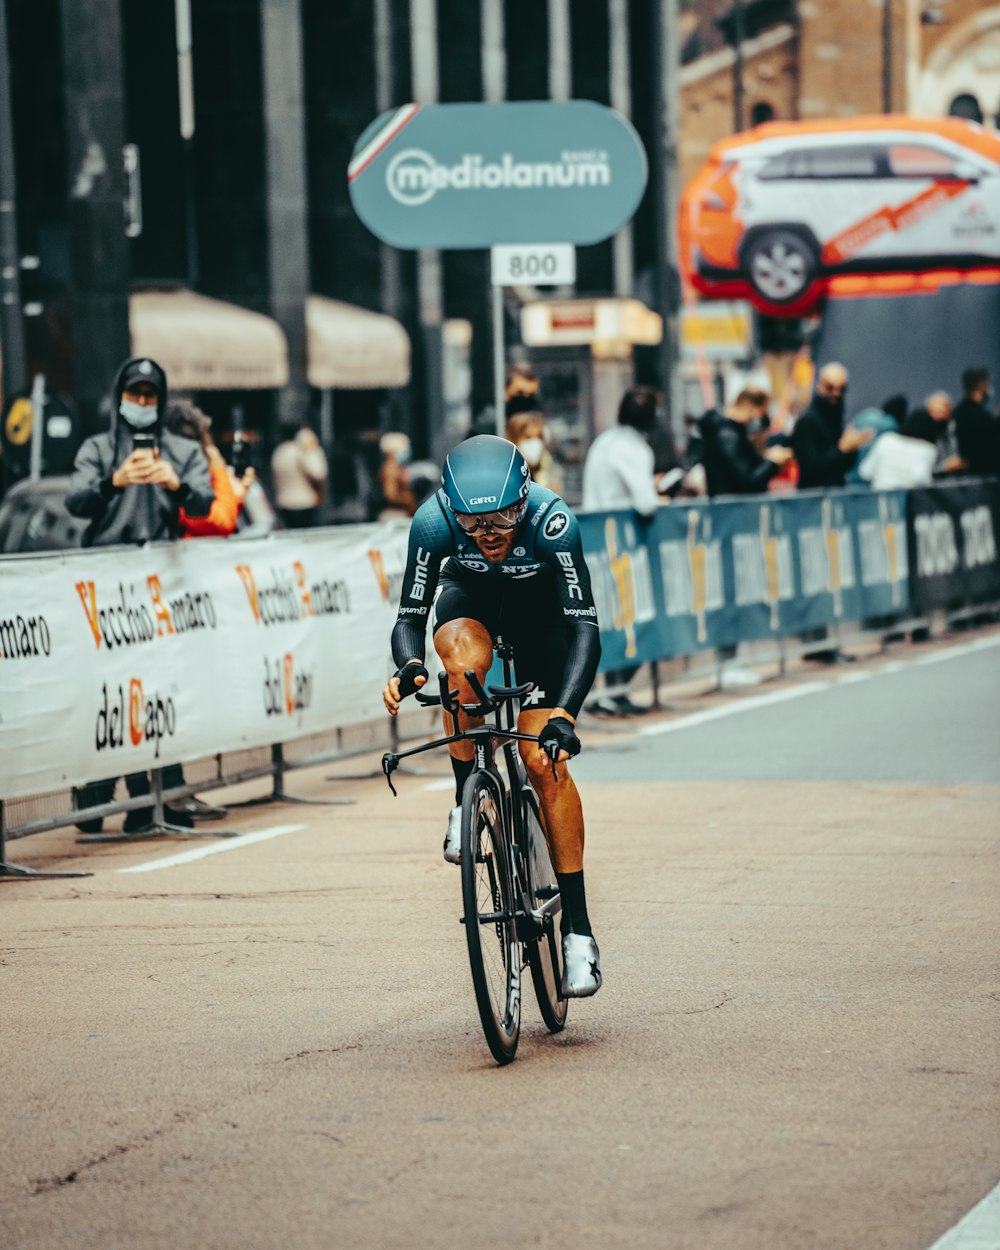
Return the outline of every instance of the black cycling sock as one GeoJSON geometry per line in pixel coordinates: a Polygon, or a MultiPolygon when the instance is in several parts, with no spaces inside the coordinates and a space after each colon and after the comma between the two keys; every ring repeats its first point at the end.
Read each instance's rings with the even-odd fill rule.
{"type": "Polygon", "coordinates": [[[460,760],[451,755],[451,762],[455,777],[456,785],[456,805],[461,805],[464,786],[466,781],[473,771],[475,764],[475,760],[460,760]]]}
{"type": "Polygon", "coordinates": [[[593,936],[586,905],[583,870],[577,872],[556,874],[561,895],[562,905],[561,931],[564,936],[569,931],[585,936],[593,936]]]}

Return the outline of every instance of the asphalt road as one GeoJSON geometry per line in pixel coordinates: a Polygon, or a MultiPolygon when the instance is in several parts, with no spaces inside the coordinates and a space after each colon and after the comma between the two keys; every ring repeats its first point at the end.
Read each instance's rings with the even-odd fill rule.
{"type": "MultiPolygon", "coordinates": [[[[735,698],[692,692],[671,700],[681,711],[634,721],[636,734],[591,729],[577,768],[588,816],[588,887],[607,980],[596,999],[572,1005],[565,1034],[548,1036],[530,1003],[517,1062],[497,1070],[481,1039],[465,958],[457,872],[439,859],[447,797],[423,778],[404,777],[395,801],[380,780],[326,783],[323,768],[295,775],[297,790],[356,798],[353,807],[249,809],[236,820],[243,840],[76,847],[67,829],[13,843],[14,859],[36,866],[91,867],[91,879],[0,883],[2,1137],[0,1141],[0,1246],[7,1250],[313,1250],[517,1245],[586,1250],[926,1250],[997,1184],[1000,1167],[998,1007],[1000,638],[994,631],[966,647],[898,648],[890,665],[877,656],[831,674],[800,671],[735,698]]],[[[1000,1225],[980,1245],[1000,1247],[1000,1225]]]]}

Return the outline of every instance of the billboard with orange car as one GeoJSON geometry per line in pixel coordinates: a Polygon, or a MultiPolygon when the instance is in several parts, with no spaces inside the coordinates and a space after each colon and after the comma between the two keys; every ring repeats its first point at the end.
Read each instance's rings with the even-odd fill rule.
{"type": "Polygon", "coordinates": [[[793,316],[809,313],[820,301],[832,276],[847,273],[871,274],[996,266],[1000,258],[1000,136],[957,118],[927,119],[888,115],[807,122],[769,123],[714,145],[707,163],[686,188],[680,204],[679,235],[682,272],[685,282],[703,297],[746,297],[766,313],[793,316]]]}

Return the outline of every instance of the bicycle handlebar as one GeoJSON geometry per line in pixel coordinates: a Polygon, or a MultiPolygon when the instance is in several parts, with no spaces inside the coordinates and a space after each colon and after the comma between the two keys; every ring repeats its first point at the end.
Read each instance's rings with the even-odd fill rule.
{"type": "Polygon", "coordinates": [[[458,690],[448,690],[447,673],[441,672],[439,676],[439,694],[430,694],[419,688],[415,693],[416,701],[424,706],[440,706],[453,715],[459,710],[470,716],[486,716],[494,712],[505,702],[523,698],[534,689],[534,682],[528,682],[511,687],[491,685],[485,689],[474,670],[467,670],[464,675],[477,700],[475,704],[457,704],[458,690]]]}
{"type": "MultiPolygon", "coordinates": [[[[382,758],[382,769],[390,789],[395,797],[397,792],[391,781],[391,776],[403,758],[483,734],[482,728],[461,731],[458,726],[458,715],[460,711],[469,716],[484,717],[499,710],[504,703],[523,698],[534,689],[535,683],[529,682],[510,687],[489,685],[487,693],[474,670],[467,670],[464,675],[478,702],[474,704],[461,704],[457,703],[458,691],[449,689],[447,673],[443,671],[439,674],[439,694],[429,694],[420,689],[415,692],[416,701],[425,706],[441,706],[453,719],[455,731],[452,735],[402,752],[386,752],[382,758]]],[[[538,742],[540,737],[501,727],[498,714],[497,723],[488,730],[491,735],[519,741],[538,742]]],[[[560,749],[557,742],[551,742],[544,748],[552,763],[553,775],[557,778],[557,760],[560,749]]]]}

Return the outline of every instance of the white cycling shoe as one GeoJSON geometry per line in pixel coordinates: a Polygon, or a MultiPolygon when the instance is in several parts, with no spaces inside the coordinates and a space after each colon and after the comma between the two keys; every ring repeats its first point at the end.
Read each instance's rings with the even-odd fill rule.
{"type": "Polygon", "coordinates": [[[443,858],[447,863],[460,864],[461,838],[461,821],[462,811],[461,806],[456,806],[450,812],[447,830],[443,846],[443,858]]]}
{"type": "Polygon", "coordinates": [[[564,965],[561,988],[562,996],[566,998],[578,998],[591,996],[600,989],[602,982],[599,951],[593,935],[584,935],[568,932],[562,936],[562,949],[564,965]]]}

